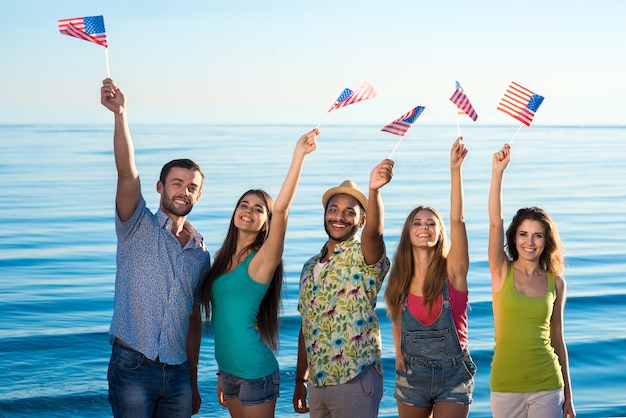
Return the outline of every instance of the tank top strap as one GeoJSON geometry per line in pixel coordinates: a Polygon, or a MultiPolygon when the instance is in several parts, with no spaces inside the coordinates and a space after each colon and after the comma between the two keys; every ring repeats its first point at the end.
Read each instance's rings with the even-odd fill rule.
{"type": "Polygon", "coordinates": [[[547,272],[548,284],[548,292],[556,296],[556,283],[554,274],[550,272],[547,272]]]}
{"type": "Polygon", "coordinates": [[[503,287],[509,287],[513,286],[514,278],[513,280],[514,271],[512,262],[509,262],[509,266],[506,277],[504,282],[503,287]]]}

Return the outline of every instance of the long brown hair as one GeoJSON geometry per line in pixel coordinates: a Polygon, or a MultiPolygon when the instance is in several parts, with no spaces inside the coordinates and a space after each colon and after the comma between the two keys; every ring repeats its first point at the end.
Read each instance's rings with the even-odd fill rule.
{"type": "Polygon", "coordinates": [[[427,210],[433,213],[439,226],[440,232],[437,242],[434,248],[434,254],[427,268],[423,289],[423,297],[429,311],[431,311],[437,298],[446,283],[447,271],[447,256],[449,249],[446,231],[442,217],[434,208],[422,205],[417,207],[410,212],[403,226],[397,249],[393,262],[384,296],[387,307],[388,314],[392,320],[397,319],[401,311],[400,307],[409,291],[412,278],[415,272],[415,263],[413,259],[413,247],[411,242],[410,233],[413,219],[420,210],[427,210]]]}
{"type": "MultiPolygon", "coordinates": [[[[258,251],[269,235],[269,227],[273,213],[274,201],[268,193],[260,189],[252,189],[245,192],[239,199],[233,212],[227,234],[222,246],[216,254],[213,265],[204,277],[202,292],[202,301],[206,320],[209,322],[211,317],[212,287],[215,280],[232,268],[230,264],[237,247],[237,229],[234,224],[234,219],[236,211],[242,201],[247,195],[254,194],[263,200],[267,213],[267,224],[262,227],[253,243],[243,249],[243,254],[252,251],[258,251]]],[[[275,270],[269,287],[259,307],[256,319],[256,323],[261,339],[274,351],[278,351],[278,334],[279,324],[278,315],[281,308],[283,276],[283,264],[282,259],[275,270]]]]}
{"type": "Polygon", "coordinates": [[[511,260],[515,261],[520,257],[515,242],[515,237],[519,227],[523,221],[528,219],[540,222],[545,230],[545,246],[539,261],[541,268],[558,276],[562,275],[565,266],[564,251],[562,243],[556,225],[548,213],[543,209],[536,207],[526,207],[518,210],[506,231],[506,240],[505,249],[511,260]]]}

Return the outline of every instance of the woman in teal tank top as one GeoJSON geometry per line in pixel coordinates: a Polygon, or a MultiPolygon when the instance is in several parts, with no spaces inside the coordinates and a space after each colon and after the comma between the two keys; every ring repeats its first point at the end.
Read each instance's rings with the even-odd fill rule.
{"type": "Polygon", "coordinates": [[[274,353],[278,347],[278,315],[283,277],[282,258],[288,215],[300,178],[305,156],[317,148],[316,138],[319,133],[318,129],[314,129],[298,139],[290,167],[275,203],[265,191],[257,189],[246,191],[237,202],[224,243],[216,254],[214,262],[204,279],[202,299],[206,317],[213,325],[215,344],[215,354],[218,365],[218,401],[229,410],[231,417],[241,418],[252,417],[273,417],[279,392],[280,373],[274,353]]]}
{"type": "Polygon", "coordinates": [[[566,297],[566,283],[562,276],[564,266],[563,247],[556,226],[547,212],[537,207],[522,208],[518,210],[506,232],[506,245],[502,213],[502,190],[504,171],[510,161],[510,147],[508,144],[493,155],[491,187],[489,197],[489,213],[490,225],[488,255],[492,281],[495,344],[490,379],[492,413],[494,418],[571,418],[575,417],[569,371],[568,356],[563,333],[563,314],[566,297]]]}

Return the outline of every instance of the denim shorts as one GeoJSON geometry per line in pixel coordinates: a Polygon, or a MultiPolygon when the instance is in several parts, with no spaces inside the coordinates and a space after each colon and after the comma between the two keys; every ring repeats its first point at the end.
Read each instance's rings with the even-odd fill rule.
{"type": "Polygon", "coordinates": [[[254,379],[246,379],[237,377],[224,372],[220,372],[222,390],[225,398],[228,399],[239,398],[241,405],[248,406],[258,405],[275,400],[279,397],[280,379],[280,371],[276,370],[275,372],[265,377],[254,379]]]}
{"type": "Polygon", "coordinates": [[[429,407],[438,402],[449,402],[467,405],[471,404],[474,385],[474,376],[476,372],[476,366],[467,350],[465,350],[460,359],[452,364],[435,366],[422,364],[418,361],[412,363],[408,357],[406,361],[407,373],[400,369],[396,370],[395,397],[398,401],[412,406],[429,407]]]}

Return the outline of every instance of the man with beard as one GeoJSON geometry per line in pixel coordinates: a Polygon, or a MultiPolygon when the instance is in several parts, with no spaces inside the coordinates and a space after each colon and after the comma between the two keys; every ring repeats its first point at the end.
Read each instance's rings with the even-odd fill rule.
{"type": "Polygon", "coordinates": [[[301,413],[310,412],[311,418],[328,417],[377,417],[384,383],[382,377],[380,328],[375,309],[377,296],[390,265],[386,255],[383,234],[384,209],[380,189],[390,181],[393,174],[393,161],[385,159],[372,170],[370,177],[368,199],[353,181],[346,180],[340,186],[329,189],[321,198],[325,209],[324,224],[328,239],[320,253],[308,260],[303,267],[300,282],[300,295],[298,307],[302,320],[298,343],[298,355],[293,403],[295,412],[301,413]],[[309,408],[306,402],[308,382],[309,408]],[[357,233],[363,227],[360,241],[357,233]]]}
{"type": "Polygon", "coordinates": [[[210,263],[210,258],[202,237],[185,218],[201,195],[204,175],[197,163],[187,159],[173,160],[163,166],[156,189],[161,196],[159,210],[154,214],[146,207],[134,158],[134,149],[127,121],[125,96],[111,79],[105,79],[101,88],[101,103],[114,113],[114,153],[118,176],[116,196],[117,270],[115,284],[114,309],[110,330],[112,350],[108,373],[110,403],[115,417],[188,417],[198,412],[201,401],[197,384],[197,372],[202,326],[200,310],[201,294],[201,280],[210,263]]]}

